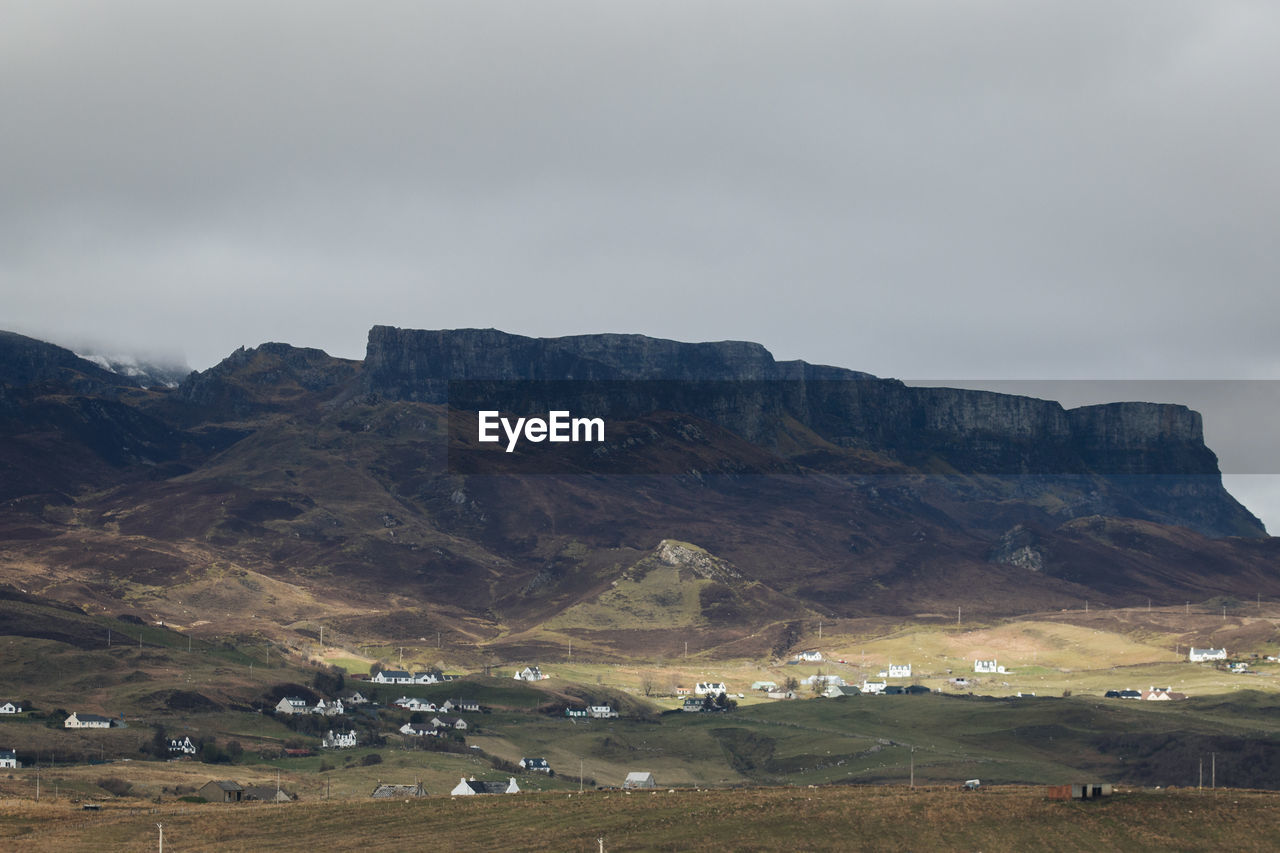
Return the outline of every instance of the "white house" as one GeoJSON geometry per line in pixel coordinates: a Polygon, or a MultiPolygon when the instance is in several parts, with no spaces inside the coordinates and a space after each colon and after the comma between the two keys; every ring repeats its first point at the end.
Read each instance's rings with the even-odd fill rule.
{"type": "Polygon", "coordinates": [[[846,683],[842,676],[834,675],[814,674],[804,679],[800,682],[806,685],[812,687],[821,683],[824,687],[837,686],[844,686],[846,683]]]}
{"type": "Polygon", "coordinates": [[[436,704],[414,697],[400,697],[391,704],[412,711],[418,711],[430,713],[434,713],[438,710],[436,704]]]}
{"type": "Polygon", "coordinates": [[[178,739],[170,739],[168,742],[168,752],[172,755],[193,755],[197,753],[197,748],[189,736],[178,739]]]}
{"type": "Polygon", "coordinates": [[[723,682],[698,682],[695,686],[695,694],[700,696],[709,695],[718,695],[721,693],[727,693],[727,689],[723,682]]]}
{"type": "Polygon", "coordinates": [[[618,716],[618,712],[608,705],[594,705],[587,708],[588,716],[592,718],[598,718],[603,719],[614,718],[618,716]]]}
{"type": "Polygon", "coordinates": [[[397,730],[403,734],[413,736],[439,736],[439,731],[434,727],[426,724],[414,723],[406,723],[397,730]]]}
{"type": "Polygon", "coordinates": [[[298,697],[284,697],[279,702],[274,709],[277,713],[290,714],[302,714],[306,713],[310,710],[307,701],[298,697]]]}
{"type": "Polygon", "coordinates": [[[459,784],[450,793],[455,796],[465,796],[482,794],[520,793],[519,788],[514,777],[510,777],[508,783],[479,781],[462,777],[459,784]]]}
{"type": "Polygon", "coordinates": [[[974,665],[974,672],[985,674],[1002,674],[1006,673],[1005,667],[998,665],[996,658],[989,660],[975,660],[974,665]]]}
{"type": "Polygon", "coordinates": [[[1189,653],[1189,660],[1193,662],[1198,662],[1214,660],[1225,660],[1227,656],[1226,648],[1201,648],[1191,647],[1189,653]]]}
{"type": "Polygon", "coordinates": [[[912,674],[912,669],[911,664],[894,664],[890,663],[887,670],[887,677],[892,678],[909,678],[912,674]]]}
{"type": "Polygon", "coordinates": [[[550,774],[551,770],[549,764],[545,758],[522,758],[519,765],[523,770],[534,772],[542,772],[550,774]]]}
{"type": "Polygon", "coordinates": [[[652,788],[656,787],[656,783],[652,773],[648,772],[635,771],[628,773],[623,785],[624,789],[647,788],[652,788]]]}
{"type": "Polygon", "coordinates": [[[513,677],[517,680],[532,681],[538,681],[547,678],[541,672],[539,667],[535,666],[529,666],[515,673],[513,677]]]}
{"type": "Polygon", "coordinates": [[[865,694],[878,694],[883,693],[887,686],[887,682],[882,680],[880,681],[872,681],[864,680],[860,686],[861,692],[865,694]]]}
{"type": "Polygon", "coordinates": [[[111,718],[85,713],[73,713],[64,721],[64,727],[69,729],[98,728],[110,728],[113,722],[111,718]]]}
{"type": "Polygon", "coordinates": [[[0,751],[0,768],[9,768],[16,769],[18,766],[16,751],[11,749],[4,749],[0,751]]]}
{"type": "Polygon", "coordinates": [[[23,707],[20,701],[6,700],[0,702],[0,714],[18,714],[23,712],[23,707]]]}
{"type": "Polygon", "coordinates": [[[352,748],[357,746],[357,733],[354,731],[336,733],[330,729],[322,739],[321,744],[322,748],[337,749],[352,748]]]}
{"type": "Polygon", "coordinates": [[[807,650],[799,653],[794,656],[795,660],[803,662],[819,662],[823,661],[823,656],[821,652],[817,650],[807,650]]]}
{"type": "Polygon", "coordinates": [[[324,699],[319,699],[315,707],[311,709],[312,713],[328,716],[333,716],[342,715],[346,712],[340,699],[333,700],[331,703],[326,703],[324,699]]]}
{"type": "Polygon", "coordinates": [[[347,704],[354,706],[359,705],[369,704],[370,700],[357,691],[347,700],[347,704]]]}
{"type": "Polygon", "coordinates": [[[371,680],[376,683],[383,684],[410,684],[414,683],[414,678],[412,674],[403,670],[380,670],[375,674],[371,680]]]}
{"type": "Polygon", "coordinates": [[[422,684],[431,684],[438,683],[439,680],[433,672],[420,672],[414,674],[413,678],[415,683],[422,684]]]}

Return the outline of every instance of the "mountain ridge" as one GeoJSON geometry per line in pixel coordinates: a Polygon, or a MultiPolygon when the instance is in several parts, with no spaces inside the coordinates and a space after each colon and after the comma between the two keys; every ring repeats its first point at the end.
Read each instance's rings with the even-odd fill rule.
{"type": "Polygon", "coordinates": [[[1060,608],[1088,597],[1098,603],[1280,592],[1275,541],[1223,488],[1197,414],[1179,405],[1138,403],[1064,409],[1051,401],[948,389],[919,389],[854,371],[775,360],[758,343],[685,344],[640,336],[586,336],[542,341],[489,330],[421,331],[374,327],[364,362],[275,342],[237,351],[215,367],[188,375],[175,390],[110,384],[93,364],[14,357],[0,387],[0,462],[10,474],[0,510],[0,567],[8,578],[81,606],[138,610],[169,623],[288,635],[298,620],[329,613],[337,626],[399,640],[435,632],[481,649],[535,650],[573,636],[575,646],[623,656],[671,639],[633,620],[618,630],[595,630],[572,613],[599,612],[602,593],[669,542],[683,542],[742,575],[741,583],[702,580],[681,592],[686,622],[713,647],[768,652],[790,635],[798,618],[954,611],[995,614],[1060,608]],[[576,469],[529,477],[450,470],[449,383],[478,377],[504,382],[572,382],[621,407],[612,454],[641,473],[576,469]],[[956,436],[971,428],[979,440],[962,448],[956,436]]]}

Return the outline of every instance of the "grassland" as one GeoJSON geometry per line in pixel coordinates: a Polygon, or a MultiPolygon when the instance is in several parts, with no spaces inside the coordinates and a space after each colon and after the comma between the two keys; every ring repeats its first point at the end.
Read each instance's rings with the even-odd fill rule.
{"type": "Polygon", "coordinates": [[[463,798],[433,797],[417,800],[185,806],[180,808],[111,808],[89,815],[63,802],[43,804],[0,802],[0,840],[22,850],[92,851],[154,848],[162,823],[167,849],[190,851],[307,851],[317,849],[401,850],[405,849],[581,851],[697,850],[1060,850],[1273,850],[1280,823],[1280,794],[1238,790],[1122,793],[1098,803],[1050,802],[1042,789],[1010,787],[964,793],[953,788],[825,787],[718,790],[666,789],[648,793],[570,792],[463,798]]]}

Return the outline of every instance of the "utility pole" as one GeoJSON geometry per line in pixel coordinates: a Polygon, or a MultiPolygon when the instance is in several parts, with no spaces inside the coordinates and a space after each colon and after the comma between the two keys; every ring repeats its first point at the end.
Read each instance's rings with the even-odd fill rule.
{"type": "Polygon", "coordinates": [[[1202,790],[1203,786],[1203,760],[1202,755],[1199,760],[1199,773],[1198,790],[1202,790]]]}
{"type": "Polygon", "coordinates": [[[1216,752],[1211,753],[1211,789],[1216,790],[1216,752]]]}
{"type": "Polygon", "coordinates": [[[1087,614],[1089,609],[1089,604],[1087,598],[1084,603],[1084,610],[1087,614]]]}
{"type": "Polygon", "coordinates": [[[818,639],[821,640],[822,636],[823,624],[820,618],[818,629],[818,639]]]}
{"type": "Polygon", "coordinates": [[[156,825],[159,831],[158,848],[159,853],[163,853],[163,824],[157,823],[156,825]]]}
{"type": "Polygon", "coordinates": [[[580,759],[579,787],[579,792],[582,793],[583,791],[583,761],[584,760],[580,759]]]}
{"type": "Polygon", "coordinates": [[[957,625],[961,625],[961,614],[962,608],[958,606],[957,609],[957,625]]]}
{"type": "Polygon", "coordinates": [[[910,787],[914,789],[914,745],[910,749],[910,787]]]}

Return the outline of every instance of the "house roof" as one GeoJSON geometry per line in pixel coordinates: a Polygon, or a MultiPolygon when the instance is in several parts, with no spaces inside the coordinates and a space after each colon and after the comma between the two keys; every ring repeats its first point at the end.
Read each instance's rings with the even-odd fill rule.
{"type": "Polygon", "coordinates": [[[75,716],[78,721],[83,722],[103,722],[110,723],[112,722],[112,718],[94,714],[76,712],[71,715],[75,716]]]}
{"type": "Polygon", "coordinates": [[[384,679],[395,678],[400,678],[411,679],[412,675],[408,671],[400,670],[382,670],[381,673],[384,679]]]}
{"type": "Polygon", "coordinates": [[[243,791],[243,787],[233,780],[212,780],[205,785],[214,785],[224,791],[230,792],[243,791]]]}
{"type": "Polygon", "coordinates": [[[526,767],[535,766],[543,766],[547,765],[547,760],[544,758],[525,758],[521,759],[526,767]]]}

